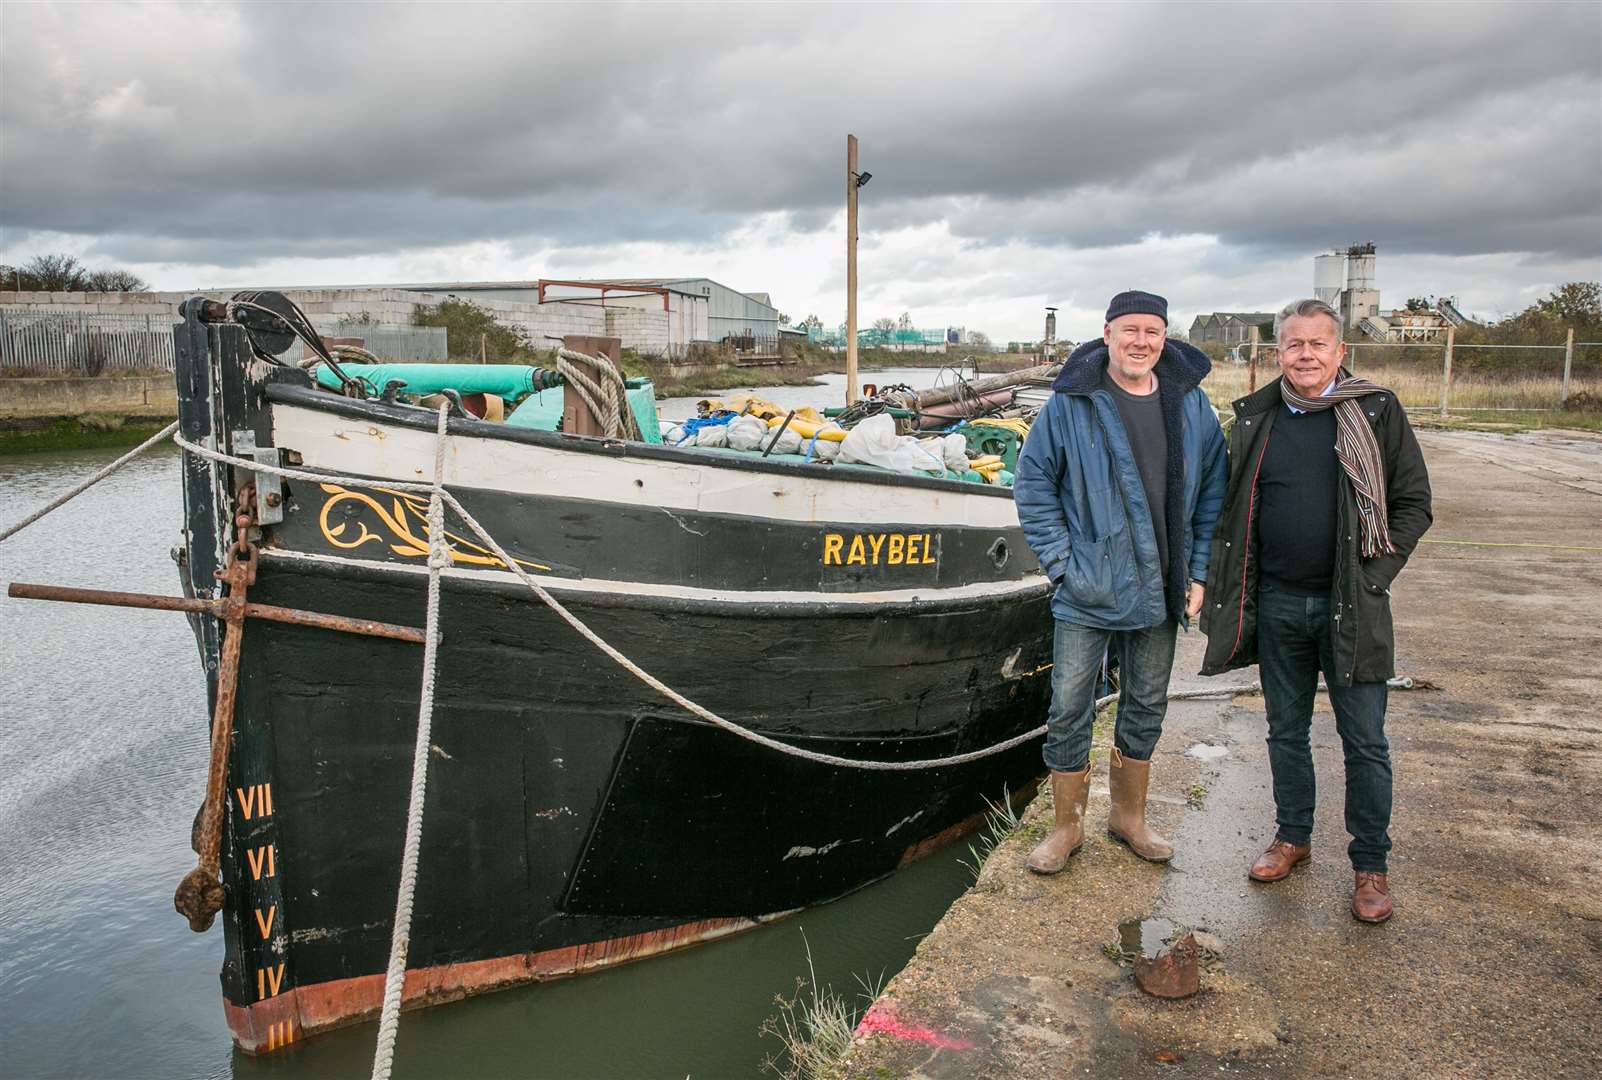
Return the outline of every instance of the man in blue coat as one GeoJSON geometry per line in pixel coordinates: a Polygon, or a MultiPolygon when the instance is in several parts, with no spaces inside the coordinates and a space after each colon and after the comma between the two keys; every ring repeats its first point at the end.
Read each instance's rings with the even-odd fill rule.
{"type": "Polygon", "coordinates": [[[1028,857],[1028,868],[1043,875],[1060,872],[1083,843],[1095,690],[1108,645],[1117,650],[1121,685],[1109,779],[1108,834],[1151,862],[1169,860],[1173,846],[1145,824],[1150,759],[1161,732],[1178,625],[1195,616],[1202,607],[1213,527],[1223,501],[1228,475],[1226,444],[1215,412],[1199,384],[1210,370],[1208,357],[1188,344],[1166,341],[1167,303],[1161,296],[1132,290],[1113,297],[1106,314],[1103,342],[1080,345],[1066,361],[1020,455],[1013,494],[1024,533],[1055,589],[1052,604],[1056,625],[1050,714],[1043,758],[1051,773],[1056,828],[1028,857]]]}

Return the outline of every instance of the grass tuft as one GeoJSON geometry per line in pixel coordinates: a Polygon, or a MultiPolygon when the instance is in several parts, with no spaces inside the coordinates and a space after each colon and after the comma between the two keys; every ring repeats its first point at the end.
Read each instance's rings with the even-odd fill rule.
{"type": "Polygon", "coordinates": [[[1003,840],[1019,831],[1021,824],[1019,816],[1013,808],[1010,796],[1004,786],[1002,799],[997,803],[986,800],[987,808],[985,824],[974,841],[967,846],[972,861],[960,859],[958,860],[973,873],[975,880],[981,875],[985,862],[1003,840]]]}
{"type": "MultiPolygon", "coordinates": [[[[791,996],[775,995],[778,1012],[764,1021],[759,1029],[760,1034],[776,1038],[783,1048],[779,1054],[766,1057],[761,1064],[762,1070],[788,1080],[836,1080],[841,1076],[860,1010],[844,996],[827,987],[819,987],[809,943],[806,943],[807,979],[797,978],[791,996]]],[[[857,976],[861,996],[868,1005],[879,996],[883,987],[883,977],[870,981],[857,976]]]]}

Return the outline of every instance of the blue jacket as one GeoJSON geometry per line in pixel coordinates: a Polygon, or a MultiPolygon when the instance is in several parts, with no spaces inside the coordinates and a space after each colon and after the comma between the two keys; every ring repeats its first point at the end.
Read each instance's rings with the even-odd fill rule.
{"type": "Polygon", "coordinates": [[[1159,550],[1141,478],[1114,400],[1100,384],[1109,359],[1106,345],[1097,340],[1078,347],[1063,365],[1052,395],[1033,424],[1018,463],[1013,495],[1026,539],[1055,587],[1052,605],[1054,617],[1070,623],[1107,629],[1138,629],[1160,624],[1168,616],[1184,624],[1184,591],[1189,580],[1205,582],[1215,521],[1223,503],[1228,473],[1226,445],[1216,414],[1199,384],[1211,368],[1207,356],[1191,345],[1169,341],[1155,368],[1167,437],[1167,522],[1170,559],[1166,583],[1159,567],[1159,550]]]}

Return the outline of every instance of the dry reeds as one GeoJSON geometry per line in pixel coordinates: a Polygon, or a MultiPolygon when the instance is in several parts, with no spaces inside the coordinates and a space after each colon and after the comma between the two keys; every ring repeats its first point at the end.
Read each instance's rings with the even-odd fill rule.
{"type": "MultiPolygon", "coordinates": [[[[1536,410],[1560,408],[1562,382],[1558,376],[1505,376],[1465,371],[1454,372],[1449,407],[1458,410],[1536,410]]],[[[1354,373],[1393,391],[1406,407],[1438,407],[1441,402],[1442,372],[1409,365],[1372,364],[1359,366],[1354,373]]],[[[1202,385],[1215,405],[1222,410],[1227,409],[1231,401],[1247,393],[1248,371],[1246,365],[1216,364],[1202,385]]],[[[1578,375],[1571,380],[1570,395],[1602,393],[1602,376],[1578,375]]],[[[1277,377],[1280,371],[1270,356],[1267,362],[1259,361],[1257,376],[1258,388],[1277,377]]]]}

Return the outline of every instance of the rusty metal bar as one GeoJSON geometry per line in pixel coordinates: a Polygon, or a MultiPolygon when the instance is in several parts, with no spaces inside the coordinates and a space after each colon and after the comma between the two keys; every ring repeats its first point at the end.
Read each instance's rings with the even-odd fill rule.
{"type": "Polygon", "coordinates": [[[426,641],[423,629],[360,618],[294,609],[251,602],[245,606],[245,616],[273,621],[422,644],[426,641]]]}
{"type": "MultiPolygon", "coordinates": [[[[212,600],[18,582],[13,582],[7,589],[8,596],[16,598],[187,612],[226,617],[227,599],[212,600]]],[[[346,616],[300,610],[251,602],[244,605],[244,616],[286,623],[422,644],[425,632],[418,628],[346,616]]]]}
{"type": "Polygon", "coordinates": [[[138,593],[58,586],[12,581],[7,590],[8,597],[17,598],[179,611],[222,615],[223,600],[206,600],[138,593]]]}

